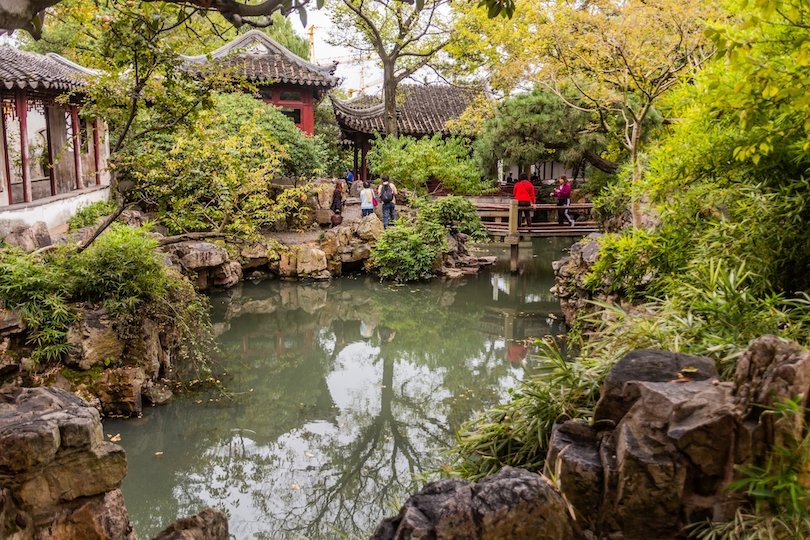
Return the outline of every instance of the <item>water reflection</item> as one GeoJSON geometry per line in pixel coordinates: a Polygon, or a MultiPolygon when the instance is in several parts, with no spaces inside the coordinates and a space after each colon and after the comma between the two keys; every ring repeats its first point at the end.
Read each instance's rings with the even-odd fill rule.
{"type": "Polygon", "coordinates": [[[503,273],[501,268],[461,281],[440,281],[403,287],[384,285],[369,278],[346,278],[327,284],[266,283],[239,287],[213,298],[228,397],[192,395],[152,411],[137,421],[105,423],[107,433],[121,433],[131,470],[123,489],[138,533],[145,538],[178,515],[196,512],[204,504],[227,507],[235,538],[333,538],[342,534],[358,535],[369,531],[411,489],[420,472],[436,469],[442,448],[452,443],[454,431],[476,412],[505,398],[506,392],[522,375],[531,337],[560,332],[554,313],[559,309],[547,291],[551,287],[550,259],[559,255],[560,245],[545,241],[533,257],[529,249],[520,276],[503,273]]]}

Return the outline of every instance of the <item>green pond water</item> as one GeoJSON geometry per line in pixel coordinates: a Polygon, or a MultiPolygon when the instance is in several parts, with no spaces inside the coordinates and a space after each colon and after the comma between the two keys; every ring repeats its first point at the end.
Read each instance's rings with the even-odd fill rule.
{"type": "Polygon", "coordinates": [[[104,422],[106,434],[119,434],[130,464],[123,490],[133,524],[141,538],[149,538],[179,516],[190,515],[209,505],[227,509],[232,537],[239,539],[354,538],[366,536],[442,463],[443,450],[453,443],[455,431],[476,413],[508,397],[508,390],[532,368],[530,338],[562,332],[558,304],[549,291],[553,283],[551,264],[570,244],[572,239],[542,239],[521,249],[521,273],[509,274],[506,251],[493,247],[490,251],[499,256],[499,264],[477,276],[403,286],[383,284],[368,276],[344,277],[329,283],[293,283],[274,281],[239,286],[212,297],[224,392],[187,394],[162,407],[148,409],[140,419],[104,422]]]}

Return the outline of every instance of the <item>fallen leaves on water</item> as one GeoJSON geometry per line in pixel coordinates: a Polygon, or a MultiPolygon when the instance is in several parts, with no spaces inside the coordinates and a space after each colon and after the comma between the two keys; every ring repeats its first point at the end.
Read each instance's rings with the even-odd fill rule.
{"type": "Polygon", "coordinates": [[[112,442],[116,442],[116,443],[121,441],[121,436],[120,434],[110,435],[112,434],[107,434],[108,439],[112,442]]]}
{"type": "Polygon", "coordinates": [[[297,483],[293,482],[290,486],[291,489],[295,491],[300,490],[300,485],[297,483]]]}

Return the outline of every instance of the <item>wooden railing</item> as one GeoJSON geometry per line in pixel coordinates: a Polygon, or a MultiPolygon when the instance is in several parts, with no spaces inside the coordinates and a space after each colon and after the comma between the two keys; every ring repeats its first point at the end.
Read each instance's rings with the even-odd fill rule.
{"type": "Polygon", "coordinates": [[[573,236],[583,236],[600,230],[592,215],[593,203],[576,203],[565,207],[554,204],[535,204],[530,207],[532,219],[530,225],[518,224],[519,210],[527,207],[518,207],[517,200],[512,200],[508,204],[500,203],[476,203],[476,208],[483,224],[491,237],[495,240],[509,244],[511,255],[510,259],[512,272],[517,270],[518,253],[519,249],[518,245],[521,240],[534,237],[573,236]],[[566,209],[575,221],[573,227],[565,219],[563,224],[558,224],[558,213],[566,209]]]}

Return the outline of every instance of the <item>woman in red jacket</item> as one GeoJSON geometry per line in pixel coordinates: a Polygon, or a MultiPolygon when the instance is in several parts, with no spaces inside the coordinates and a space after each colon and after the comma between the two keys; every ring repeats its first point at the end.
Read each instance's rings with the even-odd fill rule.
{"type": "Polygon", "coordinates": [[[518,225],[519,227],[525,216],[526,225],[530,226],[532,222],[532,215],[531,206],[535,204],[536,200],[536,196],[534,187],[532,183],[528,181],[528,177],[526,173],[520,173],[519,180],[514,186],[513,191],[513,198],[518,201],[519,210],[518,211],[518,225]]]}

